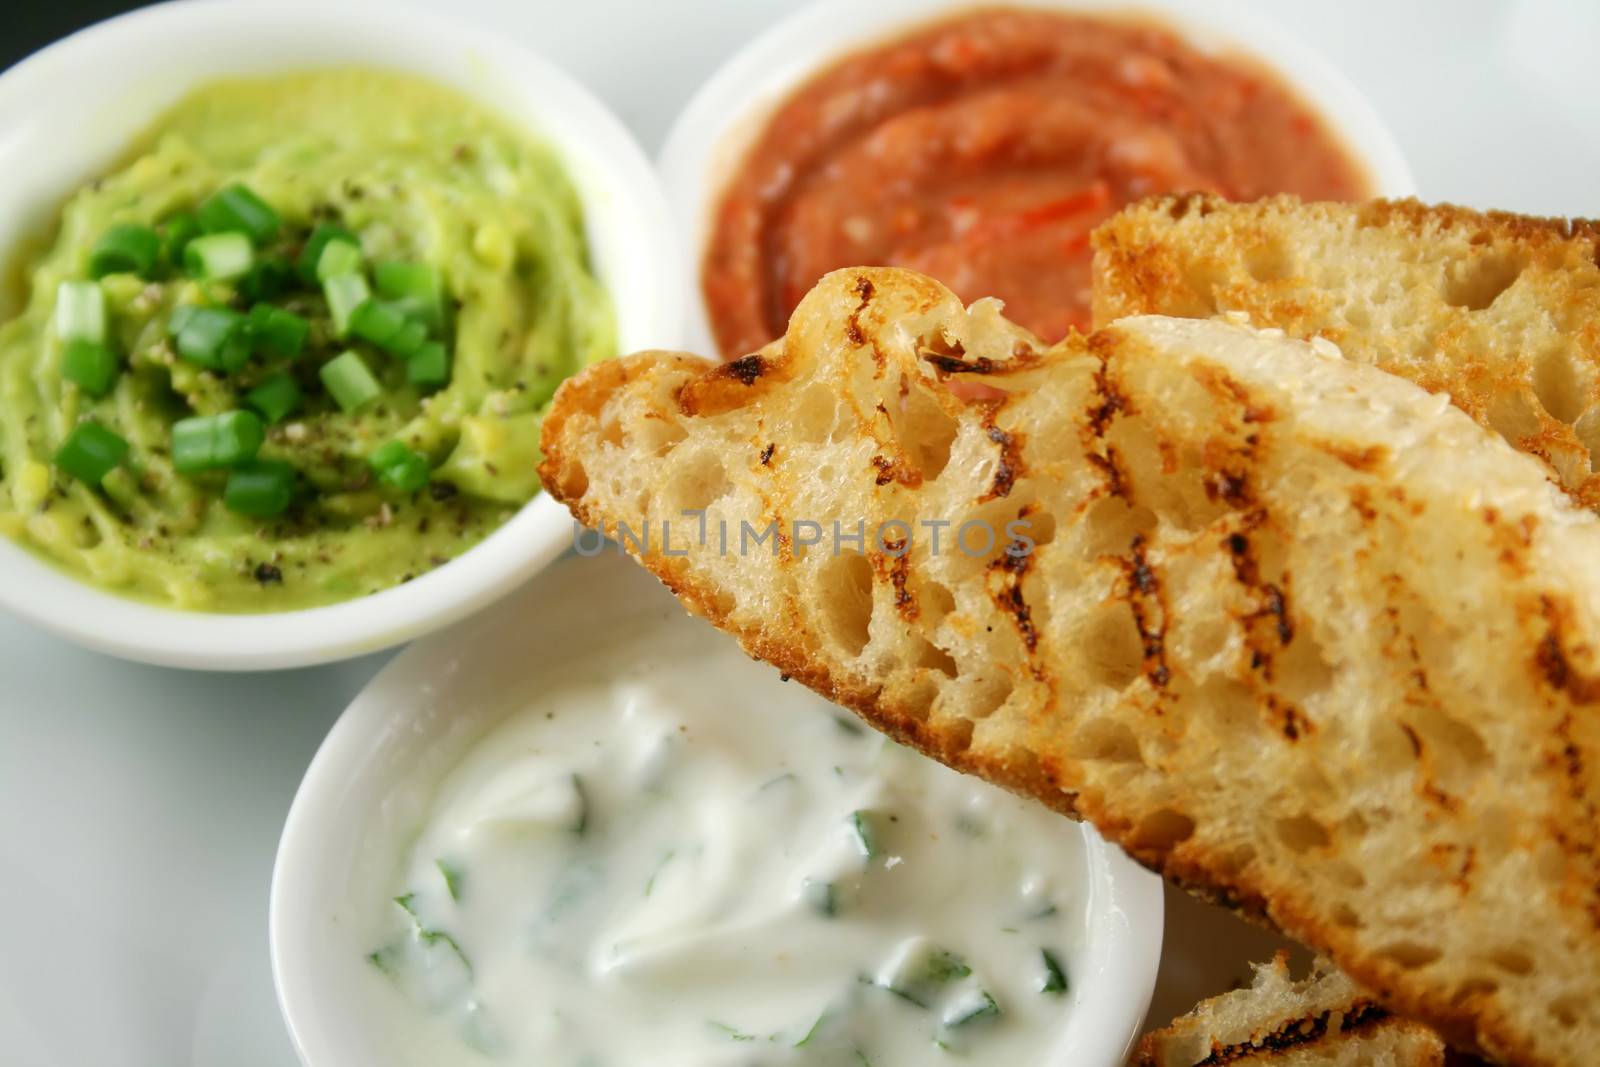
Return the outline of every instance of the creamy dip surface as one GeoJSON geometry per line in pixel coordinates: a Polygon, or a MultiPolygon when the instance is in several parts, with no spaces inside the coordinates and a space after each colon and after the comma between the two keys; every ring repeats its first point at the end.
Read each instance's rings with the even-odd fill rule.
{"type": "Polygon", "coordinates": [[[392,895],[359,902],[384,1024],[418,1064],[497,1063],[583,1067],[753,1067],[782,1064],[887,1067],[944,1062],[1003,1065],[1044,1063],[1073,1013],[1075,966],[1083,957],[1089,898],[1083,830],[1071,822],[893,744],[794,683],[787,684],[702,623],[682,621],[593,648],[503,697],[507,712],[416,799],[416,836],[394,863],[392,895]]]}
{"type": "Polygon", "coordinates": [[[254,613],[321,607],[404,583],[459,556],[496,529],[537,493],[539,421],[555,389],[568,374],[617,351],[611,302],[590,267],[582,204],[556,152],[502,116],[444,86],[389,71],[338,68],[204,84],[137,136],[126,161],[68,198],[47,248],[20,256],[21,312],[0,326],[0,534],[105,590],[184,610],[254,613]],[[118,225],[166,232],[219,191],[240,184],[258,195],[282,220],[252,254],[258,265],[298,263],[320,226],[341,227],[370,264],[429,269],[441,279],[444,322],[433,333],[449,347],[448,380],[415,383],[404,361],[359,338],[339,334],[315,276],[273,299],[308,324],[303,352],[287,356],[259,352],[230,374],[186,360],[172,324],[182,308],[242,315],[266,298],[249,295],[251,277],[207,281],[170,266],[138,274],[118,269],[91,282],[116,367],[115,383],[98,397],[65,380],[59,294],[64,283],[85,282],[97,243],[118,225]],[[290,381],[304,399],[291,413],[268,420],[258,458],[293,469],[297,488],[292,505],[268,518],[234,512],[223,501],[227,470],[180,470],[173,443],[176,422],[231,414],[251,404],[251,391],[277,378],[290,381]],[[57,459],[71,432],[90,421],[125,441],[126,458],[98,485],[63,472],[57,459]],[[337,356],[353,352],[375,378],[378,396],[349,411],[325,394],[322,373],[337,356]],[[397,491],[373,473],[376,450],[395,442],[426,460],[427,486],[397,491]]]}

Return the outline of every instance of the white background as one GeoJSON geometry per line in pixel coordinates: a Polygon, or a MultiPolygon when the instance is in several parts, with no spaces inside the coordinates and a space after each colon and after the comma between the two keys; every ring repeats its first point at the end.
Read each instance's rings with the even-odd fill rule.
{"type": "MultiPolygon", "coordinates": [[[[271,675],[205,676],[125,664],[81,651],[0,615],[0,1063],[22,1067],[290,1067],[295,1059],[276,1014],[267,959],[265,906],[278,832],[302,770],[337,713],[384,661],[376,656],[331,668],[271,675]]],[[[1254,4],[1317,46],[1367,92],[1396,133],[1426,198],[1536,213],[1600,215],[1600,65],[1591,58],[1600,34],[1600,5],[1591,1],[1297,0],[1254,4]]],[[[653,153],[696,85],[736,47],[798,4],[788,0],[581,0],[440,0],[452,13],[489,22],[548,55],[599,92],[653,153]]],[[[1266,938],[1169,895],[1168,956],[1152,1019],[1166,1018],[1215,986],[1238,957],[1264,952],[1266,938]]]]}

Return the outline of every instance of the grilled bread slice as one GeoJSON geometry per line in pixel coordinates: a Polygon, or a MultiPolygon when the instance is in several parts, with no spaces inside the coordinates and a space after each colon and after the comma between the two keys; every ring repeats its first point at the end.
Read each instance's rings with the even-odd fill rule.
{"type": "Polygon", "coordinates": [[[1579,1065],[1600,1045],[1600,716],[1600,521],[1549,485],[1541,468],[1432,393],[1314,345],[1217,321],[1140,317],[1046,351],[982,300],[969,311],[942,285],[903,270],[859,269],[830,274],[802,301],[783,340],[731,364],[653,352],[596,365],[561,387],[543,431],[545,485],[585,524],[611,533],[694,609],[736,636],[747,650],[931,756],[1086,818],[1144,863],[1316,946],[1389,1006],[1513,1064],[1579,1065]]]}
{"type": "Polygon", "coordinates": [[[1204,317],[1227,311],[1247,311],[1256,326],[1281,328],[1296,337],[1324,336],[1340,344],[1346,356],[1409,379],[1430,391],[1448,393],[1464,412],[1547,464],[1552,478],[1592,509],[1600,507],[1600,226],[1593,222],[1535,218],[1402,201],[1362,204],[1302,203],[1290,196],[1237,205],[1200,195],[1151,199],[1126,209],[1096,230],[1093,306],[1097,326],[1127,315],[1152,314],[1204,317]]]}
{"type": "Polygon", "coordinates": [[[1209,999],[1169,1026],[1144,1036],[1132,1062],[1137,1067],[1254,1067],[1445,1067],[1447,1050],[1437,1034],[1421,1024],[1392,1015],[1325,961],[1319,961],[1310,975],[1298,981],[1292,980],[1286,954],[1281,954],[1270,964],[1257,966],[1252,986],[1209,999]]]}

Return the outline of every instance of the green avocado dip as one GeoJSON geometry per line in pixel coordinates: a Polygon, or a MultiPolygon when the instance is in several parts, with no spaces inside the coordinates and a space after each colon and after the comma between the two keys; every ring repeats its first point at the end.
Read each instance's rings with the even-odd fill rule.
{"type": "Polygon", "coordinates": [[[393,73],[346,69],[210,84],[186,98],[136,141],[128,163],[68,199],[49,247],[20,263],[26,290],[20,314],[0,328],[0,533],[100,588],[174,608],[223,612],[268,612],[327,605],[401,584],[461,554],[509,518],[537,492],[538,423],[558,383],[578,369],[617,350],[612,308],[590,267],[579,198],[553,152],[455,91],[393,73]]]}

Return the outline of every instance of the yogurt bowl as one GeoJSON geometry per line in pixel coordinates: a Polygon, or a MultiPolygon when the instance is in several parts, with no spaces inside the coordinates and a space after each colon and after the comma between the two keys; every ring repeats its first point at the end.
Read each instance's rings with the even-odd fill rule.
{"type": "Polygon", "coordinates": [[[807,1044],[900,1040],[873,1063],[925,1062],[935,1038],[966,1041],[977,1063],[987,1043],[999,1061],[1101,1067],[1121,1065],[1148,1006],[1161,946],[1161,882],[1086,828],[890,744],[691,617],[647,573],[608,549],[600,558],[569,557],[484,614],[415,645],[385,669],[336,724],[312,764],[289,814],[273,876],[270,940],[280,1006],[305,1067],[393,1067],[477,1062],[473,1044],[512,1064],[611,1051],[615,1063],[644,1047],[652,1062],[808,1064],[807,1044]]]}
{"type": "MultiPolygon", "coordinates": [[[[736,52],[705,82],[671,128],[658,161],[696,286],[688,330],[691,350],[715,351],[710,315],[700,284],[704,256],[717,220],[716,208],[752,146],[760,141],[770,120],[810,80],[839,61],[939,23],[995,7],[1115,20],[1151,21],[1172,32],[1180,43],[1209,58],[1240,59],[1253,69],[1266,71],[1315,117],[1364,174],[1374,196],[1401,197],[1415,194],[1415,185],[1404,156],[1380,116],[1357,89],[1316,51],[1254,10],[1216,0],[1016,0],[976,4],[959,0],[890,0],[865,6],[846,0],[823,0],[792,15],[736,52]]],[[[886,119],[849,143],[864,157],[879,149],[898,164],[909,140],[905,125],[881,139],[890,122],[886,119]]],[[[838,93],[826,103],[870,110],[868,102],[890,91],[872,82],[838,93]]],[[[817,123],[786,130],[795,138],[818,137],[840,118],[820,105],[817,123]]],[[[990,133],[970,130],[950,136],[982,144],[990,133]]],[[[821,229],[814,203],[810,216],[794,209],[814,229],[821,229]]],[[[765,251],[768,263],[800,242],[765,251]]],[[[941,274],[923,263],[906,262],[926,273],[941,274]]],[[[964,285],[948,276],[941,279],[962,292],[964,285]]],[[[842,157],[836,153],[827,166],[839,166],[842,157]]],[[[1005,295],[991,291],[962,296],[1005,295]]]]}
{"type": "MultiPolygon", "coordinates": [[[[133,139],[187,92],[217,79],[338,68],[367,68],[424,78],[480,102],[553,151],[582,202],[591,266],[613,305],[619,351],[679,344],[682,302],[671,224],[654,171],[627,131],[591,94],[541,56],[494,33],[392,4],[183,0],[140,10],[80,32],[44,50],[0,76],[0,165],[9,177],[0,191],[0,250],[12,261],[24,246],[46,235],[63,198],[120,162],[133,139]]],[[[180,611],[125,598],[57,569],[8,539],[0,539],[0,605],[65,637],[107,653],[158,664],[205,669],[272,669],[343,659],[394,645],[462,617],[503,594],[560,554],[570,538],[571,522],[560,507],[540,493],[494,531],[451,561],[384,591],[326,606],[264,614],[180,611]]],[[[0,297],[0,320],[18,314],[17,300],[0,297]]]]}

